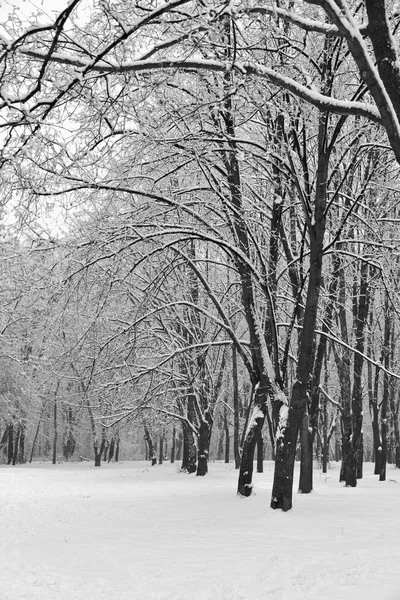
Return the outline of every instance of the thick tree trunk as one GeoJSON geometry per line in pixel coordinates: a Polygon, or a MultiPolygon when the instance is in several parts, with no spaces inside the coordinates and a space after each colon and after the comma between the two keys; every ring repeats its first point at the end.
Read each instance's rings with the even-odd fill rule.
{"type": "Polygon", "coordinates": [[[94,444],[93,448],[94,448],[95,461],[94,466],[96,467],[100,467],[101,465],[101,461],[102,449],[101,445],[99,450],[99,448],[97,440],[94,444]]]}
{"type": "Polygon", "coordinates": [[[190,474],[196,472],[197,452],[193,431],[184,421],[182,421],[183,439],[183,455],[181,467],[181,470],[186,472],[190,474]]]}
{"type": "Polygon", "coordinates": [[[209,449],[211,436],[212,426],[212,420],[210,414],[207,412],[203,417],[200,423],[199,431],[198,448],[198,462],[196,476],[205,476],[208,471],[209,449]]]}
{"type": "Polygon", "coordinates": [[[300,426],[301,457],[299,488],[299,493],[311,493],[313,486],[313,435],[310,427],[308,414],[305,411],[300,426]]]}
{"type": "Polygon", "coordinates": [[[237,494],[244,496],[250,496],[252,492],[252,479],[254,464],[254,453],[258,438],[261,433],[264,422],[267,409],[267,404],[270,393],[269,382],[265,377],[263,386],[259,383],[254,390],[254,396],[253,409],[250,417],[248,421],[245,437],[243,444],[241,462],[239,472],[238,487],[237,494]]]}
{"type": "Polygon", "coordinates": [[[110,442],[108,456],[108,462],[109,462],[114,458],[115,446],[115,439],[116,438],[112,437],[110,442]]]}

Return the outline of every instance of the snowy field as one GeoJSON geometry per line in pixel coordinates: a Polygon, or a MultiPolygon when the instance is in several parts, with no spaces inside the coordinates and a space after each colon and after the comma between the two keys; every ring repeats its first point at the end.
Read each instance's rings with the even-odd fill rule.
{"type": "Polygon", "coordinates": [[[0,600],[233,600],[237,599],[312,600],[400,600],[400,472],[388,467],[388,482],[380,483],[372,473],[372,465],[366,464],[366,475],[356,489],[347,489],[338,483],[338,467],[330,469],[327,479],[315,470],[315,491],[309,496],[295,494],[293,511],[286,513],[269,509],[273,464],[265,462],[265,473],[255,476],[255,496],[244,500],[235,495],[237,474],[231,465],[211,463],[209,476],[202,478],[179,473],[176,465],[149,466],[141,462],[127,462],[94,468],[90,463],[50,465],[0,466],[0,600]]]}

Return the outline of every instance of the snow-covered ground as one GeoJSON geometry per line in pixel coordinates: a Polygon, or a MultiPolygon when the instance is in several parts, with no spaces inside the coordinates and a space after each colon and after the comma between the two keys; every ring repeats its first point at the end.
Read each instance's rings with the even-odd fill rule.
{"type": "Polygon", "coordinates": [[[149,466],[141,461],[95,467],[88,463],[51,465],[0,466],[0,600],[221,600],[249,599],[300,600],[400,600],[400,472],[388,467],[388,482],[380,482],[372,473],[372,465],[366,464],[366,475],[356,489],[347,489],[338,483],[338,467],[330,469],[327,479],[315,470],[315,491],[310,495],[295,495],[293,511],[286,513],[269,509],[273,464],[265,462],[265,473],[255,476],[255,495],[243,500],[235,494],[237,473],[231,465],[211,463],[209,475],[203,478],[179,473],[176,465],[149,466]]]}

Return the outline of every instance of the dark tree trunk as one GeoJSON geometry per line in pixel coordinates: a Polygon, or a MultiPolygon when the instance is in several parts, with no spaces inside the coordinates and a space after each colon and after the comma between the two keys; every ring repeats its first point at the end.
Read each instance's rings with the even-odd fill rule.
{"type": "Polygon", "coordinates": [[[176,442],[176,448],[175,459],[177,460],[181,460],[182,456],[183,438],[183,434],[180,432],[178,432],[178,436],[176,442]]]}
{"type": "Polygon", "coordinates": [[[197,452],[193,432],[189,425],[182,421],[183,437],[183,457],[182,461],[181,470],[186,472],[190,474],[196,472],[197,452]]]}
{"type": "Polygon", "coordinates": [[[313,434],[310,430],[310,426],[308,413],[305,411],[300,426],[301,457],[299,488],[299,493],[309,493],[312,491],[313,483],[313,434]]]}
{"type": "Polygon", "coordinates": [[[263,441],[262,430],[260,430],[258,435],[257,442],[257,473],[263,473],[263,469],[264,449],[264,445],[263,441]]]}
{"type": "Polygon", "coordinates": [[[98,444],[97,441],[94,445],[94,449],[95,461],[94,466],[96,467],[100,467],[101,465],[101,458],[102,453],[102,449],[101,445],[99,450],[98,444]]]}
{"type": "MultiPolygon", "coordinates": [[[[320,114],[318,145],[318,164],[315,199],[314,216],[314,224],[310,212],[307,216],[310,244],[310,264],[306,303],[300,340],[300,345],[295,384],[293,386],[289,410],[284,405],[280,410],[284,412],[277,434],[275,469],[271,503],[273,509],[289,510],[292,506],[292,495],[294,468],[297,441],[299,429],[307,416],[307,407],[311,385],[310,376],[313,368],[315,348],[315,334],[322,273],[323,251],[326,218],[325,214],[329,158],[327,134],[329,118],[327,114],[320,114]]],[[[309,493],[312,489],[312,463],[309,459],[308,451],[303,454],[302,480],[298,490],[303,493],[309,493]]],[[[308,437],[304,436],[304,443],[308,442],[308,437]]]]}
{"type": "Polygon", "coordinates": [[[40,425],[42,421],[44,410],[46,406],[47,402],[47,400],[45,400],[42,405],[36,430],[32,445],[29,462],[30,464],[32,461],[36,444],[40,428],[40,425]]]}
{"type": "Polygon", "coordinates": [[[267,404],[268,392],[267,388],[262,389],[260,384],[255,388],[254,408],[248,424],[242,451],[241,465],[240,465],[238,485],[238,494],[246,497],[251,495],[252,491],[252,481],[254,454],[257,441],[264,423],[267,404]]]}
{"type": "Polygon", "coordinates": [[[115,462],[117,462],[119,461],[120,443],[119,435],[118,434],[116,441],[115,459],[115,462]]]}
{"type": "Polygon", "coordinates": [[[208,411],[204,415],[200,423],[199,431],[198,448],[198,462],[196,476],[205,476],[208,471],[209,449],[211,436],[212,426],[212,421],[211,416],[208,411]]]}
{"type": "Polygon", "coordinates": [[[240,443],[239,436],[240,438],[239,423],[239,386],[238,381],[237,358],[237,350],[235,345],[233,345],[232,350],[232,366],[233,388],[233,399],[234,421],[233,443],[234,449],[234,453],[235,469],[239,469],[240,465],[240,443]]]}
{"type": "Polygon", "coordinates": [[[327,473],[327,470],[329,458],[329,450],[328,427],[328,417],[327,400],[324,396],[323,407],[323,438],[322,461],[322,471],[324,474],[327,473]]]}
{"type": "MultiPolygon", "coordinates": [[[[383,377],[383,390],[381,406],[381,456],[379,478],[380,481],[386,481],[386,469],[388,446],[388,417],[390,377],[387,372],[384,372],[383,377]]],[[[384,337],[383,352],[384,360],[383,362],[386,370],[389,370],[391,365],[391,356],[392,321],[392,312],[390,306],[390,300],[387,291],[385,291],[384,314],[385,321],[384,326],[384,337]]]]}
{"type": "Polygon", "coordinates": [[[19,445],[19,449],[18,462],[21,464],[25,462],[25,420],[24,422],[20,424],[20,432],[19,445]]]}
{"type": "Polygon", "coordinates": [[[7,459],[7,463],[8,465],[12,464],[13,460],[14,448],[14,434],[13,423],[9,423],[7,427],[8,433],[8,440],[7,459]]]}
{"type": "MultiPolygon", "coordinates": [[[[340,384],[342,410],[340,423],[341,427],[341,445],[340,452],[342,461],[341,466],[339,480],[346,481],[346,472],[350,477],[350,469],[349,456],[351,445],[352,428],[351,409],[351,359],[350,350],[344,347],[341,358],[338,353],[333,347],[340,384]]],[[[347,345],[349,342],[346,312],[346,281],[344,268],[341,264],[339,275],[338,310],[339,323],[342,339],[347,345]]],[[[354,479],[356,482],[356,477],[354,474],[354,479]]]]}
{"type": "Polygon", "coordinates": [[[176,444],[176,428],[174,424],[172,432],[171,452],[170,458],[170,462],[173,463],[175,462],[176,444]]]}
{"type": "Polygon", "coordinates": [[[56,464],[57,454],[57,441],[58,437],[57,424],[57,391],[54,396],[53,411],[53,426],[54,430],[53,439],[53,451],[52,464],[56,464]]]}
{"type": "Polygon", "coordinates": [[[21,428],[21,425],[18,423],[16,430],[15,440],[13,454],[13,458],[12,463],[14,466],[18,462],[19,450],[19,444],[21,428]]]}
{"type": "Polygon", "coordinates": [[[356,338],[355,347],[358,352],[354,356],[354,378],[351,407],[352,411],[352,429],[350,441],[350,451],[347,463],[348,478],[345,471],[344,478],[346,486],[355,487],[357,479],[362,478],[363,445],[362,434],[363,412],[363,387],[362,383],[363,357],[365,341],[365,331],[368,315],[369,298],[368,295],[368,282],[369,268],[368,263],[362,262],[360,269],[360,278],[358,302],[355,295],[355,332],[356,338]]]}
{"type": "Polygon", "coordinates": [[[225,443],[224,458],[224,462],[229,465],[230,459],[230,437],[229,424],[227,412],[227,410],[225,407],[224,415],[224,419],[223,424],[224,422],[225,443]]]}
{"type": "Polygon", "coordinates": [[[163,464],[163,460],[164,444],[164,435],[161,433],[159,437],[159,456],[158,461],[159,465],[163,464]]]}
{"type": "Polygon", "coordinates": [[[266,416],[267,422],[269,435],[271,446],[271,460],[275,460],[275,434],[271,417],[268,409],[267,407],[266,416]]]}
{"type": "Polygon", "coordinates": [[[110,443],[108,455],[108,462],[109,462],[113,459],[114,455],[115,447],[115,439],[116,438],[112,437],[110,443]]]}
{"type": "Polygon", "coordinates": [[[147,424],[143,423],[143,427],[146,441],[148,449],[148,460],[150,460],[152,466],[156,465],[157,463],[156,453],[152,438],[149,430],[147,424]]]}

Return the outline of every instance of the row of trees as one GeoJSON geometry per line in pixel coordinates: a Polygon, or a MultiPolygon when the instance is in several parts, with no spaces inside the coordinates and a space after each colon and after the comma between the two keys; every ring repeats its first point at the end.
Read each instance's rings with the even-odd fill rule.
{"type": "MultiPolygon", "coordinates": [[[[123,423],[140,422],[149,441],[153,418],[172,420],[183,430],[183,468],[206,474],[212,428],[216,417],[232,410],[235,461],[239,467],[238,494],[251,495],[254,452],[266,420],[274,448],[275,470],[271,507],[291,509],[294,465],[299,438],[301,446],[300,492],[311,492],[314,447],[320,435],[325,462],[332,432],[341,442],[341,480],[352,487],[363,474],[363,411],[370,405],[376,471],[384,480],[389,436],[398,467],[400,460],[398,374],[398,272],[397,239],[400,142],[399,64],[396,55],[397,15],[394,5],[385,2],[289,1],[267,7],[257,2],[212,2],[175,0],[165,3],[94,3],[87,11],[75,0],[50,24],[36,20],[28,29],[15,13],[2,39],[2,166],[7,216],[13,210],[22,226],[36,235],[32,272],[17,293],[4,286],[4,345],[20,324],[10,319],[10,307],[31,304],[37,312],[25,334],[33,351],[16,359],[15,347],[4,352],[8,365],[16,360],[31,383],[42,369],[46,399],[62,394],[67,407],[86,408],[97,465],[105,448],[105,430],[118,432],[123,423]],[[242,405],[249,408],[239,420],[242,405]]],[[[7,262],[18,267],[19,260],[10,255],[7,262]]],[[[10,253],[9,240],[4,240],[4,254],[10,253]]]]}

